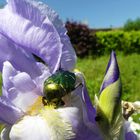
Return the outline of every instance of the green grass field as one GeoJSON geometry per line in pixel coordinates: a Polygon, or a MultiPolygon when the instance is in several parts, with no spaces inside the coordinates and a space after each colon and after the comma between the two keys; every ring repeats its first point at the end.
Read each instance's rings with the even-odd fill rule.
{"type": "MultiPolygon", "coordinates": [[[[117,54],[118,63],[120,68],[122,83],[123,91],[123,95],[122,99],[125,100],[131,101],[140,100],[140,55],[136,54],[125,56],[121,54],[117,54]]],[[[109,59],[109,55],[105,56],[103,56],[99,58],[94,59],[90,57],[82,59],[78,59],[77,65],[76,67],[81,71],[84,73],[86,80],[89,93],[92,100],[92,102],[94,98],[94,94],[99,92],[100,86],[102,82],[106,68],[109,59]]],[[[1,80],[0,81],[1,84],[1,80]]],[[[0,78],[1,79],[1,76],[0,78]]]]}

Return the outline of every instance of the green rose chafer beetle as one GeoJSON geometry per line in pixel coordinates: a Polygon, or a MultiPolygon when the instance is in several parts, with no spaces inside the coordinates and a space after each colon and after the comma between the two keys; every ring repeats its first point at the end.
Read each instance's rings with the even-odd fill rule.
{"type": "Polygon", "coordinates": [[[76,86],[76,77],[75,73],[74,73],[67,71],[61,69],[61,70],[56,71],[56,73],[55,73],[49,77],[49,78],[45,80],[44,85],[43,93],[44,92],[43,102],[45,105],[52,104],[56,106],[56,107],[59,106],[63,105],[64,103],[62,99],[62,97],[63,97],[71,92],[77,88],[77,87],[82,84],[78,84],[80,85],[76,86]]]}

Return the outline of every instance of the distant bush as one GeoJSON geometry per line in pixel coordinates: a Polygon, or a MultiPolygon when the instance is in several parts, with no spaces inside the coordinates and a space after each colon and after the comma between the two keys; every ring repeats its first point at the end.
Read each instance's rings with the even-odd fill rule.
{"type": "Polygon", "coordinates": [[[88,26],[75,22],[66,21],[66,27],[68,31],[68,34],[72,43],[73,47],[75,48],[76,52],[79,57],[84,57],[90,54],[90,55],[95,56],[99,56],[105,54],[109,54],[112,50],[117,51],[121,51],[125,54],[136,53],[140,53],[140,31],[133,31],[135,30],[129,31],[125,31],[120,29],[114,30],[104,31],[92,30],[88,28],[88,26]]]}
{"type": "Polygon", "coordinates": [[[126,31],[130,31],[135,30],[136,31],[140,30],[140,18],[138,18],[134,20],[128,19],[124,25],[124,30],[126,31]]]}
{"type": "Polygon", "coordinates": [[[96,38],[95,40],[95,35],[91,35],[91,30],[87,27],[89,26],[80,23],[68,21],[66,23],[66,27],[68,31],[68,34],[73,45],[75,49],[78,56],[81,57],[82,57],[86,56],[91,53],[91,50],[93,51],[92,53],[97,53],[95,52],[94,52],[92,48],[95,47],[96,42],[95,44],[96,38]]]}
{"type": "Polygon", "coordinates": [[[97,48],[99,49],[101,54],[108,53],[109,53],[113,50],[118,51],[122,51],[126,54],[135,53],[140,53],[140,31],[135,31],[127,32],[120,30],[115,30],[117,31],[113,30],[115,31],[101,32],[97,32],[96,35],[97,48]]]}

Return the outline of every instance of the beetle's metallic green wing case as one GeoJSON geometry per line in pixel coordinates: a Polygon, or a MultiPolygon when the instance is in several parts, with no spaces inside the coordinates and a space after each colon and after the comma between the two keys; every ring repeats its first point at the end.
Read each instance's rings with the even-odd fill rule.
{"type": "Polygon", "coordinates": [[[47,79],[44,84],[45,85],[52,83],[55,83],[61,85],[66,91],[68,93],[75,89],[75,87],[76,77],[74,73],[68,71],[60,70],[58,71],[47,79]]]}

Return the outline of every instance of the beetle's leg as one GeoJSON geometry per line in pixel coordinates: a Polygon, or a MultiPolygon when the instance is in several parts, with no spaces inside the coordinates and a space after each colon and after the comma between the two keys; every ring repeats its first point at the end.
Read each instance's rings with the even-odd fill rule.
{"type": "Polygon", "coordinates": [[[65,104],[63,100],[61,99],[59,103],[59,106],[64,106],[65,104]]]}
{"type": "Polygon", "coordinates": [[[48,104],[46,98],[44,97],[42,97],[42,102],[44,106],[48,104]]]}
{"type": "Polygon", "coordinates": [[[82,83],[78,83],[75,87],[74,90],[80,87],[81,85],[83,88],[83,84],[82,83]]]}

